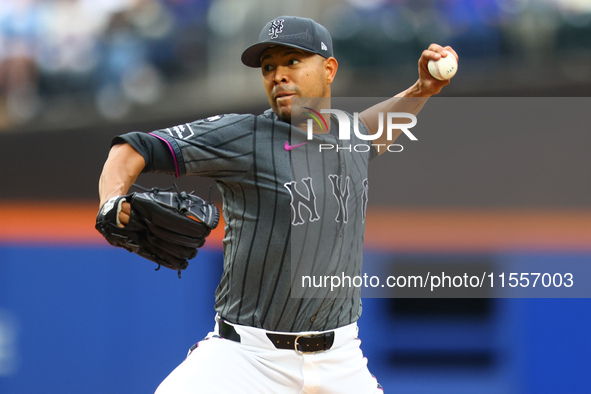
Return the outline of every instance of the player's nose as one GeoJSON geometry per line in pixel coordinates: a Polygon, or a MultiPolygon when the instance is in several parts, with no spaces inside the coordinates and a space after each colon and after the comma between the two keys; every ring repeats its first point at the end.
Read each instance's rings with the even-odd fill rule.
{"type": "Polygon", "coordinates": [[[276,84],[289,82],[289,70],[287,67],[279,66],[275,69],[274,77],[274,81],[276,84]]]}

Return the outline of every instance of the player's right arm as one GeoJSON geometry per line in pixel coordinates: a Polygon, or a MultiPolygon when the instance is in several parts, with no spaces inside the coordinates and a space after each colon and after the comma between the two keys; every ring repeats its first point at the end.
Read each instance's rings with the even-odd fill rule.
{"type": "MultiPolygon", "coordinates": [[[[412,86],[393,97],[375,105],[367,109],[359,114],[359,118],[366,126],[372,135],[379,129],[379,113],[397,112],[410,113],[416,116],[421,110],[427,101],[429,97],[440,93],[443,88],[450,83],[450,80],[439,81],[428,72],[428,62],[431,60],[439,60],[442,56],[444,51],[448,52],[447,56],[455,56],[458,60],[458,55],[452,47],[448,46],[443,47],[437,44],[431,44],[427,50],[423,51],[418,62],[418,70],[419,78],[412,86]]],[[[378,144],[382,144],[387,146],[393,143],[402,132],[401,130],[395,130],[392,134],[392,139],[387,139],[387,133],[384,133],[378,138],[374,142],[378,144]]],[[[401,123],[408,123],[408,119],[403,118],[398,121],[401,123]]],[[[381,154],[386,151],[384,148],[377,153],[381,154]]]]}
{"type": "MultiPolygon", "coordinates": [[[[113,146],[104,165],[99,181],[100,208],[110,198],[126,194],[144,168],[145,166],[145,161],[141,154],[136,151],[129,143],[121,143],[113,146]]],[[[121,223],[127,224],[129,218],[130,208],[129,204],[124,201],[119,218],[121,223]]]]}

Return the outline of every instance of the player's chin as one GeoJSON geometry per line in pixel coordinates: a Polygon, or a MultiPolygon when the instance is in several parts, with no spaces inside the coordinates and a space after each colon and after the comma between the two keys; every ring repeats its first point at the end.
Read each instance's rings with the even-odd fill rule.
{"type": "Polygon", "coordinates": [[[278,106],[275,110],[275,112],[279,119],[285,122],[291,122],[291,117],[292,119],[291,112],[291,106],[278,106]]]}
{"type": "Polygon", "coordinates": [[[294,105],[296,106],[288,105],[277,106],[275,112],[280,119],[286,122],[299,123],[305,120],[305,113],[300,104],[294,105]]]}

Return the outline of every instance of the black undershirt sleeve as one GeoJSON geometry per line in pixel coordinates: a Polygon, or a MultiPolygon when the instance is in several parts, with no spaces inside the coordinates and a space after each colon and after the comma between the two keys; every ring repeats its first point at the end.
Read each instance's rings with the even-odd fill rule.
{"type": "Polygon", "coordinates": [[[117,137],[111,141],[111,146],[123,143],[129,143],[137,152],[141,154],[146,163],[142,173],[163,173],[175,175],[177,174],[173,155],[165,142],[149,134],[141,132],[131,132],[117,137]]]}

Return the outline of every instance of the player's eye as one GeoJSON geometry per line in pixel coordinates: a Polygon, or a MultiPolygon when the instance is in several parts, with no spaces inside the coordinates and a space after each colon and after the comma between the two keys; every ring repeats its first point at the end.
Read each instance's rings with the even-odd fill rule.
{"type": "Polygon", "coordinates": [[[290,65],[295,65],[299,63],[300,61],[299,59],[293,58],[288,61],[289,66],[290,65]]]}
{"type": "Polygon", "coordinates": [[[264,72],[268,72],[273,70],[273,66],[270,64],[266,64],[262,66],[262,69],[264,72]]]}

